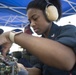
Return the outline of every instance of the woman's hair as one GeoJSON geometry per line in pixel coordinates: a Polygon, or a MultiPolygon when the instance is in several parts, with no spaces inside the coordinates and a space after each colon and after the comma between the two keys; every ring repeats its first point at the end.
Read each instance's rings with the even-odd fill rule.
{"type": "MultiPolygon", "coordinates": [[[[28,4],[27,9],[27,10],[31,8],[34,8],[39,9],[43,11],[44,14],[45,10],[45,9],[47,5],[47,4],[46,0],[33,0],[28,4]]],[[[60,19],[62,14],[61,11],[61,5],[60,0],[47,0],[51,3],[57,8],[59,16],[58,17],[58,21],[60,19]]]]}

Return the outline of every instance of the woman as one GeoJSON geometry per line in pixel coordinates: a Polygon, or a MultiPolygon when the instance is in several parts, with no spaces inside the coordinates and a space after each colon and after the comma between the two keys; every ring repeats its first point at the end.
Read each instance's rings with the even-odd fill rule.
{"type": "MultiPolygon", "coordinates": [[[[29,52],[37,57],[41,62],[42,63],[37,63],[37,65],[36,65],[32,68],[26,68],[26,71],[27,69],[29,75],[42,75],[40,74],[45,75],[72,75],[70,74],[74,75],[76,74],[74,70],[75,70],[75,54],[76,38],[76,30],[75,26],[71,25],[61,26],[59,26],[53,23],[53,20],[57,20],[56,21],[60,19],[61,15],[61,6],[59,0],[50,0],[47,2],[48,1],[42,0],[35,0],[31,1],[28,5],[27,10],[28,19],[30,23],[30,25],[38,35],[42,35],[42,37],[37,37],[30,35],[29,34],[20,32],[20,33],[16,35],[17,34],[15,34],[10,31],[5,33],[0,36],[0,45],[1,43],[4,47],[3,52],[4,57],[6,53],[10,47],[12,43],[13,42],[17,44],[18,44],[24,48],[26,48],[28,51],[29,52]],[[57,9],[58,13],[58,14],[56,14],[57,12],[53,12],[52,14],[56,13],[55,14],[56,16],[56,18],[52,20],[52,19],[50,21],[46,14],[46,11],[45,10],[47,6],[49,6],[48,2],[50,2],[51,5],[53,4],[57,9]],[[57,16],[58,15],[58,18],[57,16]],[[15,35],[12,35],[13,34],[15,35]]],[[[52,9],[51,12],[53,11],[52,9]]],[[[52,18],[54,17],[50,17],[52,18]]]]}

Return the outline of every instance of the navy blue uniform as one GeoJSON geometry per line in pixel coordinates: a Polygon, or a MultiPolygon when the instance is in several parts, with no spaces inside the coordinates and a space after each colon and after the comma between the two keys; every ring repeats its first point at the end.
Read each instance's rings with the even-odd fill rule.
{"type": "MultiPolygon", "coordinates": [[[[72,25],[58,26],[57,25],[53,23],[52,27],[51,28],[49,33],[48,38],[59,42],[67,46],[72,48],[74,52],[75,53],[76,53],[76,49],[75,51],[76,47],[76,27],[72,25]]],[[[42,70],[42,74],[45,75],[68,75],[73,74],[71,75],[76,75],[76,66],[74,66],[74,68],[70,71],[61,70],[57,68],[52,67],[42,63],[38,63],[34,66],[42,70]]],[[[43,35],[43,37],[44,37],[44,36],[43,35]]]]}

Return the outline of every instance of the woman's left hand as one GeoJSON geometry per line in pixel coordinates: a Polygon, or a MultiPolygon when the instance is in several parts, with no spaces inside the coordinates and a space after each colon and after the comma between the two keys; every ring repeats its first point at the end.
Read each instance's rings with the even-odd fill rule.
{"type": "Polygon", "coordinates": [[[26,69],[22,64],[18,63],[17,62],[18,70],[18,75],[28,75],[28,71],[26,69]]]}
{"type": "Polygon", "coordinates": [[[0,35],[0,46],[1,44],[3,48],[2,49],[2,53],[4,57],[6,57],[6,53],[10,50],[10,48],[12,45],[12,43],[10,39],[9,38],[9,33],[11,32],[6,32],[0,35]]]}

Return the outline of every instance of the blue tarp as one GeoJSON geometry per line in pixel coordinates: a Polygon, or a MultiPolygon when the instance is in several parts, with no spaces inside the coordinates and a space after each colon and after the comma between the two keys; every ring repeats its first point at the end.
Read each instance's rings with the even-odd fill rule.
{"type": "MultiPolygon", "coordinates": [[[[0,0],[0,27],[1,25],[4,26],[17,27],[23,27],[27,25],[29,23],[26,15],[26,8],[28,4],[31,0],[0,0]]],[[[62,6],[62,13],[63,13],[62,17],[64,17],[75,14],[76,12],[76,0],[61,0],[62,6]]]]}

